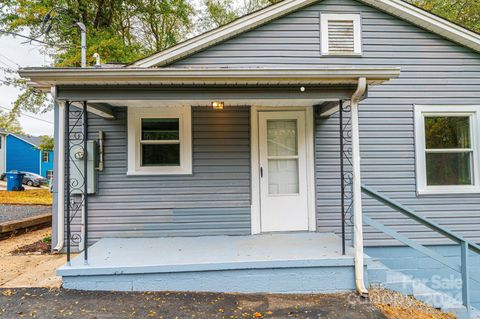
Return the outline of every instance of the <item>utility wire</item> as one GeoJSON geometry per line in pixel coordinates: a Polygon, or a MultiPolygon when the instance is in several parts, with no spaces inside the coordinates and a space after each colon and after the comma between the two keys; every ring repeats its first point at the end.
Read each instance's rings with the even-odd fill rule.
{"type": "Polygon", "coordinates": [[[0,64],[4,65],[4,66],[8,68],[6,69],[12,69],[12,66],[8,64],[1,60],[0,59],[0,64]]]}
{"type": "Polygon", "coordinates": [[[18,67],[20,67],[20,65],[18,63],[11,59],[7,56],[1,53],[0,52],[0,57],[2,57],[11,63],[12,63],[18,67]]]}
{"type": "Polygon", "coordinates": [[[0,29],[0,33],[10,34],[16,36],[27,39],[31,41],[33,41],[47,45],[52,46],[52,45],[48,43],[31,37],[20,34],[15,32],[3,30],[0,29]]]}
{"type": "MultiPolygon", "coordinates": [[[[50,121],[36,117],[20,112],[20,115],[23,116],[40,121],[50,124],[52,124],[53,125],[54,123],[50,121]]],[[[8,107],[0,106],[0,108],[10,111],[12,111],[12,109],[6,108],[8,107]]]]}
{"type": "Polygon", "coordinates": [[[68,48],[68,46],[54,45],[54,44],[39,40],[38,39],[23,35],[15,32],[9,31],[4,30],[0,29],[0,33],[3,33],[12,35],[27,39],[31,41],[37,42],[51,47],[55,47],[68,48]]]}

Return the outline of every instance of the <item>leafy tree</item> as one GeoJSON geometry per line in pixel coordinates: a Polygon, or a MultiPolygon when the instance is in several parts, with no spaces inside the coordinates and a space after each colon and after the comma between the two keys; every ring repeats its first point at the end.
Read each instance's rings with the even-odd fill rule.
{"type": "Polygon", "coordinates": [[[206,10],[208,14],[205,20],[205,24],[210,23],[216,27],[224,25],[234,20],[238,17],[238,14],[233,6],[232,2],[227,0],[207,0],[205,2],[206,10]]]}
{"type": "Polygon", "coordinates": [[[476,0],[408,0],[413,4],[420,7],[425,10],[431,12],[470,29],[480,33],[480,1],[476,0]]]}
{"type": "Polygon", "coordinates": [[[226,24],[244,15],[267,6],[282,1],[280,0],[243,0],[243,2],[226,0],[204,0],[206,11],[203,16],[201,26],[204,30],[210,27],[218,27],[226,24]]]}
{"type": "Polygon", "coordinates": [[[54,141],[53,137],[46,135],[42,135],[44,136],[40,136],[41,140],[41,142],[39,146],[39,149],[43,151],[53,151],[54,147],[54,141]]]}
{"type": "Polygon", "coordinates": [[[24,133],[22,128],[17,118],[14,114],[1,111],[0,112],[0,129],[2,129],[8,132],[13,133],[23,134],[24,133]]]}
{"type": "MultiPolygon", "coordinates": [[[[93,54],[98,52],[104,61],[126,63],[173,45],[187,36],[190,32],[195,11],[189,0],[46,0],[39,1],[33,0],[2,0],[0,4],[0,35],[12,33],[29,32],[31,38],[44,43],[53,50],[44,50],[53,57],[54,66],[61,67],[80,66],[81,57],[79,29],[74,25],[78,22],[83,22],[87,29],[87,56],[89,64],[94,62],[93,54]]],[[[14,85],[23,88],[22,92],[14,106],[14,114],[18,114],[20,108],[33,112],[47,111],[51,104],[46,101],[44,95],[27,88],[24,82],[14,75],[11,70],[7,70],[7,79],[1,84],[8,85],[14,85]]]]}

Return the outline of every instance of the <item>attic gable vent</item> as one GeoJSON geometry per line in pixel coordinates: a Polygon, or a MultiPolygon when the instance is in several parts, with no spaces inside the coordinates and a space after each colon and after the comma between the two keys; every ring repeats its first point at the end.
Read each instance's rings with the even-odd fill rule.
{"type": "Polygon", "coordinates": [[[325,14],[321,16],[322,48],[322,55],[361,55],[361,31],[360,16],[353,14],[325,14]]]}
{"type": "Polygon", "coordinates": [[[333,54],[354,53],[354,25],[353,21],[343,21],[330,20],[328,23],[328,45],[329,53],[333,54]]]}

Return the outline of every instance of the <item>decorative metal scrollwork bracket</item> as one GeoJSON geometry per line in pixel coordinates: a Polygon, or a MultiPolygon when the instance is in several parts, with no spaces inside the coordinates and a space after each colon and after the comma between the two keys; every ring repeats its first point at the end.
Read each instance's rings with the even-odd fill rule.
{"type": "Polygon", "coordinates": [[[345,101],[340,101],[339,111],[340,145],[340,173],[341,195],[341,217],[342,239],[342,253],[345,254],[346,248],[346,227],[349,227],[351,233],[353,226],[353,183],[352,164],[351,160],[352,156],[351,121],[350,114],[351,109],[350,107],[350,103],[345,101]]]}

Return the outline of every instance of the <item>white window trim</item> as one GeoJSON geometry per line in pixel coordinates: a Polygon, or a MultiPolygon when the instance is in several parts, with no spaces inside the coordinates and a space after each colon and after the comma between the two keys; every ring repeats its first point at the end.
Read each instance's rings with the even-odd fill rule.
{"type": "Polygon", "coordinates": [[[479,158],[478,152],[479,148],[478,128],[480,121],[480,106],[456,105],[444,105],[440,106],[426,105],[414,105],[415,121],[415,145],[416,159],[416,173],[417,191],[418,195],[451,194],[457,194],[480,193],[479,158]],[[471,116],[471,140],[473,152],[473,161],[472,173],[473,185],[428,186],[426,183],[426,166],[425,137],[424,116],[471,116]]]}
{"type": "Polygon", "coordinates": [[[50,155],[48,151],[42,151],[42,159],[43,163],[48,163],[50,160],[50,155]],[[45,155],[47,159],[45,162],[45,155]]]}
{"type": "Polygon", "coordinates": [[[192,139],[191,106],[174,106],[170,107],[160,107],[148,108],[128,107],[128,168],[127,175],[177,175],[192,174],[192,139]],[[180,166],[164,166],[142,167],[140,163],[141,118],[179,118],[180,148],[180,166]]]}
{"type": "Polygon", "coordinates": [[[321,48],[322,56],[362,56],[363,51],[362,48],[362,33],[361,14],[321,14],[321,48]],[[345,21],[353,21],[354,29],[354,52],[346,54],[332,53],[329,52],[329,40],[328,23],[330,20],[345,21]]]}

